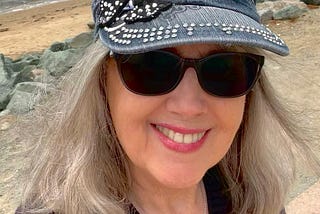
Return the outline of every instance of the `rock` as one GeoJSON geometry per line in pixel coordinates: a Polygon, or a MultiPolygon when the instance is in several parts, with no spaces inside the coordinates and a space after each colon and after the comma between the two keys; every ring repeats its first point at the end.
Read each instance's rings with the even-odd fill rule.
{"type": "Polygon", "coordinates": [[[11,72],[9,72],[9,70],[6,64],[7,61],[5,59],[3,55],[4,54],[0,54],[0,111],[5,109],[10,99],[9,100],[9,95],[11,91],[11,88],[13,84],[13,80],[11,78],[11,72]]]}
{"type": "Polygon", "coordinates": [[[8,109],[4,110],[0,112],[0,117],[2,117],[6,116],[10,114],[10,110],[8,109]]]}
{"type": "Polygon", "coordinates": [[[8,83],[8,81],[11,77],[12,73],[9,71],[12,71],[8,68],[7,63],[3,54],[0,54],[0,86],[3,85],[7,85],[8,83]]]}
{"type": "Polygon", "coordinates": [[[32,74],[32,70],[36,69],[36,66],[32,65],[29,65],[25,67],[24,68],[21,72],[18,73],[14,79],[13,85],[15,85],[22,82],[28,82],[33,81],[35,77],[33,73],[32,74]]]}
{"type": "Polygon", "coordinates": [[[273,11],[269,9],[262,9],[264,10],[259,10],[258,13],[260,17],[262,23],[266,23],[268,21],[273,19],[273,11]]]}
{"type": "Polygon", "coordinates": [[[7,108],[11,112],[15,114],[23,114],[28,112],[33,109],[36,104],[41,100],[42,96],[48,93],[50,93],[49,85],[47,84],[36,82],[25,82],[17,84],[14,90],[11,95],[12,96],[7,108]]]}
{"type": "Polygon", "coordinates": [[[25,67],[31,65],[35,66],[39,65],[40,61],[40,54],[36,53],[31,53],[22,56],[18,59],[13,61],[9,65],[13,72],[18,73],[16,72],[21,72],[25,67]]]}
{"type": "Polygon", "coordinates": [[[36,68],[37,63],[38,65],[40,60],[38,54],[27,54],[16,60],[12,60],[8,58],[6,58],[2,55],[0,55],[0,111],[5,109],[9,102],[11,97],[10,95],[14,86],[21,82],[29,81],[33,81],[34,77],[31,71],[36,68]]]}
{"type": "Polygon", "coordinates": [[[300,0],[303,2],[307,4],[314,5],[320,5],[320,0],[300,0]]]}
{"type": "Polygon", "coordinates": [[[81,48],[85,48],[89,46],[93,41],[93,36],[92,32],[88,32],[86,33],[82,33],[73,38],[69,40],[67,40],[67,42],[71,48],[75,48],[76,49],[81,48]]]}
{"type": "Polygon", "coordinates": [[[263,11],[271,10],[273,14],[273,19],[289,19],[296,18],[300,16],[304,13],[308,11],[308,9],[305,3],[301,2],[298,0],[282,0],[280,1],[266,1],[262,3],[257,4],[257,7],[258,13],[262,14],[262,10],[263,11]]]}
{"type": "Polygon", "coordinates": [[[49,49],[47,49],[42,56],[40,60],[42,66],[50,75],[55,76],[61,76],[77,63],[80,58],[83,54],[83,50],[71,49],[63,50],[65,49],[53,49],[56,51],[53,51],[49,49]]]}
{"type": "Polygon", "coordinates": [[[9,28],[7,27],[3,27],[5,28],[0,28],[0,32],[5,32],[9,30],[9,28]]]}
{"type": "Polygon", "coordinates": [[[94,22],[90,22],[88,24],[87,22],[87,26],[90,27],[88,28],[92,30],[95,29],[95,23],[94,22]]]}
{"type": "Polygon", "coordinates": [[[55,52],[64,51],[68,49],[69,49],[69,47],[67,43],[63,42],[56,42],[52,44],[49,48],[50,51],[55,52]]]}
{"type": "Polygon", "coordinates": [[[0,112],[0,117],[2,117],[6,116],[10,114],[10,110],[7,109],[0,112]]]}
{"type": "Polygon", "coordinates": [[[35,77],[40,76],[44,74],[44,70],[42,69],[36,69],[38,68],[34,69],[33,68],[32,72],[35,77]]]}
{"type": "Polygon", "coordinates": [[[49,49],[46,50],[41,58],[40,62],[43,67],[50,75],[55,76],[60,76],[62,75],[75,65],[83,54],[85,48],[89,46],[93,41],[93,32],[87,32],[86,33],[82,33],[73,38],[68,39],[64,42],[57,42],[51,45],[49,49]]]}
{"type": "Polygon", "coordinates": [[[0,87],[0,111],[4,110],[8,104],[10,100],[10,96],[11,90],[9,87],[1,86],[0,87]]]}
{"type": "Polygon", "coordinates": [[[277,20],[290,19],[298,18],[299,17],[304,13],[308,11],[307,8],[303,8],[298,6],[299,5],[287,5],[289,6],[285,7],[278,11],[273,13],[273,18],[277,20]]]}
{"type": "Polygon", "coordinates": [[[31,93],[29,93],[21,91],[15,91],[15,92],[10,101],[8,105],[7,104],[7,109],[9,109],[12,113],[17,114],[23,114],[29,112],[33,107],[35,101],[39,101],[34,99],[34,95],[31,93]]]}
{"type": "Polygon", "coordinates": [[[7,78],[7,73],[5,65],[4,55],[2,54],[0,54],[0,85],[1,85],[6,82],[7,78]]]}
{"type": "Polygon", "coordinates": [[[14,62],[13,61],[11,58],[4,56],[5,63],[9,64],[14,62]]]}
{"type": "Polygon", "coordinates": [[[7,109],[14,113],[20,114],[21,113],[25,113],[31,110],[35,104],[39,102],[42,94],[46,93],[48,84],[45,83],[51,83],[55,81],[54,77],[62,75],[75,65],[83,54],[85,48],[89,46],[93,41],[93,33],[90,32],[80,34],[74,38],[66,40],[65,42],[55,42],[41,55],[38,53],[32,53],[22,56],[16,60],[4,57],[4,55],[0,54],[0,111],[7,109]]]}

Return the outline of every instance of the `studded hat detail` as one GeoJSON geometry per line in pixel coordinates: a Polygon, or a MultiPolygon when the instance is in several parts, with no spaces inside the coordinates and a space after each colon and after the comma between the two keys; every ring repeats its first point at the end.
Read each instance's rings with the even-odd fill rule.
{"type": "Polygon", "coordinates": [[[261,23],[259,15],[257,13],[254,0],[93,0],[92,5],[93,15],[96,27],[96,31],[103,43],[112,51],[118,53],[139,53],[169,47],[186,44],[199,43],[208,43],[240,45],[265,49],[280,55],[289,55],[289,50],[285,43],[275,34],[261,23]]]}

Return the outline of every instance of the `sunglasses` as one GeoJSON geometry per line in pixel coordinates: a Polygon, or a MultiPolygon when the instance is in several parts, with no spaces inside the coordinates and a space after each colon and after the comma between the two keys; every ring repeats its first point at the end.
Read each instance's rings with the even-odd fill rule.
{"type": "Polygon", "coordinates": [[[192,66],[196,71],[197,77],[200,85],[204,91],[211,95],[221,97],[229,98],[238,97],[247,94],[252,88],[260,75],[261,69],[264,63],[264,57],[259,55],[248,53],[229,52],[223,53],[216,53],[200,59],[184,59],[170,52],[159,50],[149,52],[128,55],[124,54],[114,54],[122,81],[128,90],[139,95],[151,96],[167,94],[176,88],[183,77],[186,69],[192,66]]]}

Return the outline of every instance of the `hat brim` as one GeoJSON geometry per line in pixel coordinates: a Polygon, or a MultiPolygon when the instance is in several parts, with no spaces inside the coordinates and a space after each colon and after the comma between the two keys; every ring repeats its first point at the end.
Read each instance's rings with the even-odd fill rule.
{"type": "Polygon", "coordinates": [[[289,54],[289,50],[284,41],[266,27],[250,17],[241,13],[232,10],[214,7],[191,5],[173,5],[170,9],[162,13],[156,18],[148,22],[138,22],[131,24],[122,23],[112,28],[99,28],[99,34],[100,38],[107,47],[114,52],[125,54],[131,54],[187,44],[204,43],[213,43],[225,45],[238,45],[264,49],[284,56],[289,54]]]}

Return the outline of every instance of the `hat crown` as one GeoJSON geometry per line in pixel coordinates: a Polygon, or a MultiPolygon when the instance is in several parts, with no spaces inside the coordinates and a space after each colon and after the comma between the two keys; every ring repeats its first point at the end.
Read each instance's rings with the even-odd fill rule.
{"type": "MultiPolygon", "coordinates": [[[[227,9],[242,13],[250,17],[258,22],[260,22],[260,18],[256,10],[256,5],[255,7],[256,0],[155,0],[153,1],[157,2],[161,1],[170,2],[177,5],[197,5],[202,6],[215,7],[227,9]]],[[[96,18],[98,18],[97,15],[97,10],[99,7],[100,2],[104,0],[93,0],[92,3],[93,18],[97,21],[96,18]]],[[[144,1],[142,0],[130,0],[134,3],[136,1],[144,1]]],[[[112,0],[105,0],[106,2],[110,1],[114,1],[112,0]]],[[[122,0],[117,0],[120,1],[122,0]]]]}
{"type": "Polygon", "coordinates": [[[96,26],[96,34],[108,48],[116,53],[125,53],[132,54],[185,44],[198,43],[206,43],[231,44],[262,48],[281,55],[288,55],[289,51],[284,41],[261,23],[256,7],[256,0],[92,0],[92,8],[93,16],[96,26]]]}
{"type": "Polygon", "coordinates": [[[165,0],[171,2],[174,4],[181,5],[198,5],[202,6],[215,7],[227,9],[242,13],[250,17],[259,22],[260,22],[260,18],[257,12],[256,7],[256,1],[254,0],[165,0]]]}

